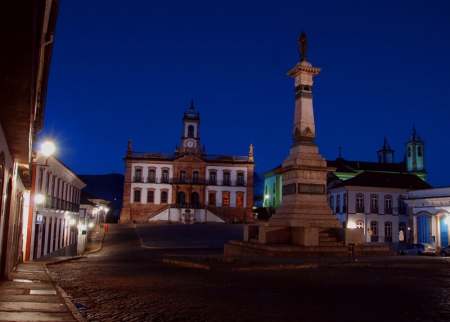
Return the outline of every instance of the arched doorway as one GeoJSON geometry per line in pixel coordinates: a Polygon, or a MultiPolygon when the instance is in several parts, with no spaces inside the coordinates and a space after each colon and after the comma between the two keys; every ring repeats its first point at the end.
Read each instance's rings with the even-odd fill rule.
{"type": "Polygon", "coordinates": [[[195,207],[196,205],[197,207],[200,201],[199,198],[199,194],[197,192],[193,192],[191,195],[191,204],[195,207]]]}
{"type": "Polygon", "coordinates": [[[448,216],[441,216],[440,219],[440,234],[441,246],[443,247],[449,245],[448,232],[448,226],[446,222],[446,218],[447,220],[448,216]]]}
{"type": "Polygon", "coordinates": [[[181,205],[186,203],[186,197],[185,192],[181,191],[178,193],[177,200],[177,204],[181,204],[181,205]]]}
{"type": "Polygon", "coordinates": [[[430,226],[430,217],[427,217],[429,216],[423,214],[417,217],[417,239],[418,243],[430,243],[430,231],[431,233],[430,226]]]}

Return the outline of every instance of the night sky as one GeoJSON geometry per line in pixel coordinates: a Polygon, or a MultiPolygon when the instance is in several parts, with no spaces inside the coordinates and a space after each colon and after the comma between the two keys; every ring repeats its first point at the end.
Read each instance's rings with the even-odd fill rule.
{"type": "Polygon", "coordinates": [[[38,139],[52,138],[57,148],[56,156],[77,174],[93,174],[124,173],[127,141],[133,140],[133,152],[173,152],[182,135],[182,117],[193,99],[195,109],[201,116],[200,137],[207,154],[247,155],[250,143],[254,145],[255,171],[261,174],[281,164],[288,155],[292,140],[294,108],[294,80],[285,74],[299,61],[297,38],[303,29],[308,37],[307,61],[323,70],[314,79],[313,100],[319,153],[328,160],[336,159],[342,146],[342,157],[348,160],[377,161],[377,152],[382,146],[385,137],[395,153],[395,162],[401,161],[414,124],[425,145],[425,157],[429,183],[435,187],[450,186],[448,130],[450,115],[448,93],[450,69],[450,1],[396,0],[351,1],[319,0],[311,1],[283,0],[271,1],[237,0],[217,1],[82,0],[60,2],[45,111],[44,128],[38,139]]]}

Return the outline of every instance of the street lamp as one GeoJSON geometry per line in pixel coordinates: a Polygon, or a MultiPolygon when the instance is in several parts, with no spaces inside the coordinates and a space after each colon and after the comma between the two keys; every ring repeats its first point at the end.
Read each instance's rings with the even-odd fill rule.
{"type": "MultiPolygon", "coordinates": [[[[37,164],[40,168],[42,172],[46,169],[45,168],[49,166],[48,164],[48,160],[51,154],[55,151],[55,147],[53,143],[51,141],[47,141],[42,144],[41,145],[41,152],[45,159],[45,164],[37,164]]],[[[38,193],[34,195],[34,200],[36,204],[36,205],[40,205],[44,203],[45,199],[44,195],[42,193],[38,193]]]]}
{"type": "Polygon", "coordinates": [[[41,146],[41,150],[45,158],[45,166],[47,166],[48,160],[48,159],[52,153],[53,154],[55,150],[55,147],[53,143],[49,141],[45,141],[41,146]]]}
{"type": "Polygon", "coordinates": [[[269,209],[269,206],[268,206],[270,195],[268,194],[267,193],[264,197],[266,211],[268,212],[269,219],[271,216],[269,209]]]}

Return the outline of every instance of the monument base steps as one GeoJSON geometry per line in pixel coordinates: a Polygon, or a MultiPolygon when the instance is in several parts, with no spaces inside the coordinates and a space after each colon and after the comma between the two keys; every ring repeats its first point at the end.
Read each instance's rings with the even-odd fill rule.
{"type": "MultiPolygon", "coordinates": [[[[300,246],[288,244],[259,244],[251,242],[237,241],[230,241],[230,243],[224,245],[224,257],[286,257],[290,258],[295,257],[342,257],[349,256],[349,250],[348,246],[335,246],[300,246]]],[[[379,256],[391,256],[396,255],[396,252],[389,251],[389,246],[354,246],[354,256],[360,257],[379,256]]]]}

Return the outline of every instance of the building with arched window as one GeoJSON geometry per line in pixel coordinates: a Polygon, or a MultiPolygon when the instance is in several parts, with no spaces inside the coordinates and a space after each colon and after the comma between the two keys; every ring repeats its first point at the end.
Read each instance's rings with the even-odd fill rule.
{"type": "Polygon", "coordinates": [[[405,203],[408,207],[409,219],[409,225],[411,232],[408,239],[409,243],[429,243],[439,247],[449,246],[450,206],[450,187],[443,187],[430,189],[409,191],[405,203]]]}
{"type": "Polygon", "coordinates": [[[225,222],[248,221],[253,219],[253,171],[255,165],[253,157],[253,148],[250,144],[249,154],[245,156],[213,155],[206,154],[205,146],[201,147],[199,131],[200,125],[200,114],[194,110],[193,101],[189,111],[184,113],[182,130],[181,145],[172,153],[148,152],[133,152],[130,140],[125,159],[126,167],[123,203],[120,222],[173,222],[177,223],[212,222],[225,222]]]}
{"type": "Polygon", "coordinates": [[[345,209],[334,207],[330,204],[337,217],[341,222],[341,227],[350,228],[359,228],[364,229],[365,238],[365,242],[388,243],[406,242],[408,240],[411,227],[406,202],[410,190],[425,189],[430,189],[431,186],[415,175],[404,173],[388,173],[380,172],[366,171],[352,178],[341,182],[328,189],[328,198],[330,201],[340,199],[345,200],[345,209]]]}

